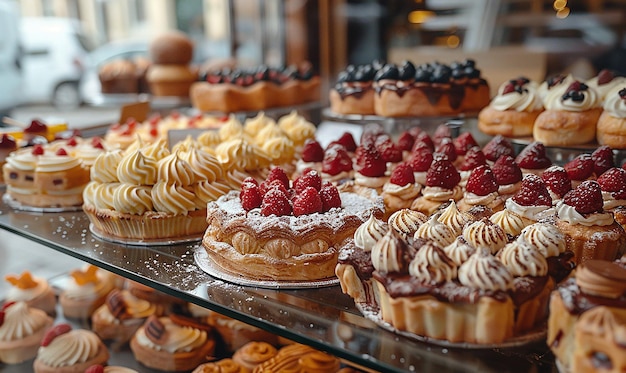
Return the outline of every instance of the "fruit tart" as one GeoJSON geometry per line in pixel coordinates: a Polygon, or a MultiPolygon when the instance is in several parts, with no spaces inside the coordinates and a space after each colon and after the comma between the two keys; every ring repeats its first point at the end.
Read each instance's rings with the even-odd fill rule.
{"type": "Polygon", "coordinates": [[[308,139],[305,143],[302,151],[301,158],[297,161],[296,166],[296,173],[299,174],[303,173],[307,169],[311,169],[321,173],[322,169],[322,162],[324,158],[324,150],[318,141],[314,139],[308,139]]]}
{"type": "Polygon", "coordinates": [[[376,190],[379,195],[382,191],[383,185],[389,180],[389,176],[387,174],[387,163],[374,144],[369,143],[367,144],[361,144],[356,150],[356,158],[354,168],[354,181],[355,185],[376,190]]]}
{"type": "Polygon", "coordinates": [[[353,166],[353,162],[346,148],[342,145],[338,143],[332,143],[324,150],[324,157],[322,161],[321,176],[323,180],[332,182],[339,185],[347,180],[352,180],[354,173],[353,166]]]}
{"type": "Polygon", "coordinates": [[[473,169],[483,165],[487,165],[487,161],[485,156],[480,147],[474,146],[466,151],[465,155],[460,163],[457,167],[461,177],[461,181],[458,184],[465,188],[468,179],[473,169]]]}
{"type": "Polygon", "coordinates": [[[478,205],[486,206],[495,212],[504,209],[504,200],[498,193],[499,188],[494,174],[488,165],[483,165],[473,169],[466,184],[463,198],[459,201],[458,206],[461,211],[467,211],[472,207],[478,205]]]}
{"type": "Polygon", "coordinates": [[[416,140],[414,147],[413,147],[408,161],[411,166],[413,170],[416,183],[422,185],[422,187],[426,185],[426,177],[432,163],[434,159],[433,152],[427,144],[423,142],[417,142],[416,140]]]}
{"type": "Polygon", "coordinates": [[[450,160],[443,157],[439,157],[434,159],[427,173],[426,184],[422,191],[422,196],[416,199],[411,206],[411,209],[419,211],[427,215],[431,215],[435,211],[444,203],[451,199],[457,201],[461,199],[463,194],[462,189],[459,185],[460,179],[460,175],[450,160]]]}
{"type": "Polygon", "coordinates": [[[552,161],[546,156],[546,149],[543,143],[536,141],[526,146],[516,157],[515,161],[521,169],[524,175],[531,173],[540,177],[546,169],[552,165],[552,161]]]}
{"type": "Polygon", "coordinates": [[[91,331],[83,329],[74,329],[68,324],[62,323],[54,326],[47,332],[42,341],[35,360],[33,364],[34,373],[53,373],[58,372],[63,373],[84,372],[87,368],[97,364],[105,365],[110,356],[106,346],[101,341],[96,334],[91,331]]]}
{"type": "Polygon", "coordinates": [[[30,271],[25,271],[19,275],[6,275],[5,279],[11,286],[6,295],[6,302],[15,302],[22,301],[26,302],[28,306],[40,309],[53,317],[56,313],[56,297],[52,288],[47,281],[43,278],[31,275],[30,271]]]}
{"type": "Polygon", "coordinates": [[[493,164],[491,168],[498,185],[498,194],[505,200],[515,195],[520,190],[523,173],[520,168],[512,157],[508,155],[503,155],[493,164]]]}
{"type": "Polygon", "coordinates": [[[544,171],[544,172],[541,176],[544,183],[549,192],[552,199],[554,205],[563,198],[564,195],[572,189],[571,182],[569,179],[567,172],[562,166],[553,165],[544,171]]]}
{"type": "Polygon", "coordinates": [[[550,303],[550,316],[548,322],[547,344],[556,357],[557,364],[562,371],[577,372],[592,372],[603,371],[617,372],[626,370],[626,352],[624,346],[624,336],[626,332],[626,263],[619,261],[588,260],[577,269],[575,275],[564,282],[553,292],[550,303]]]}
{"type": "Polygon", "coordinates": [[[339,248],[371,214],[382,215],[384,209],[382,199],[372,191],[368,197],[350,192],[340,192],[331,183],[323,183],[318,173],[312,171],[291,182],[280,168],[273,168],[266,180],[259,184],[252,179],[245,179],[240,191],[234,191],[209,204],[207,213],[208,227],[203,239],[203,245],[214,265],[219,266],[220,271],[245,281],[316,281],[333,277],[339,248]]]}
{"type": "Polygon", "coordinates": [[[40,344],[48,330],[53,324],[54,320],[42,310],[28,306],[28,304],[22,301],[16,302],[6,302],[0,310],[0,362],[7,364],[18,364],[35,357],[40,344]]]}
{"type": "Polygon", "coordinates": [[[409,208],[412,204],[414,200],[418,197],[422,187],[419,183],[416,183],[412,167],[407,163],[401,163],[394,168],[391,174],[389,181],[384,184],[382,190],[382,195],[385,206],[385,213],[387,217],[399,210],[409,208]]]}
{"type": "Polygon", "coordinates": [[[566,235],[567,249],[573,252],[575,262],[579,264],[591,259],[615,260],[623,255],[626,250],[626,233],[620,224],[616,222],[612,214],[604,210],[601,188],[597,181],[585,181],[576,188],[565,195],[562,201],[557,204],[556,209],[557,216],[556,225],[566,235]]]}
{"type": "Polygon", "coordinates": [[[478,128],[483,132],[489,135],[502,135],[508,137],[523,137],[532,135],[534,123],[536,119],[543,110],[543,103],[537,91],[537,84],[524,77],[511,80],[501,85],[496,96],[492,99],[489,105],[481,110],[478,117],[478,128]]]}

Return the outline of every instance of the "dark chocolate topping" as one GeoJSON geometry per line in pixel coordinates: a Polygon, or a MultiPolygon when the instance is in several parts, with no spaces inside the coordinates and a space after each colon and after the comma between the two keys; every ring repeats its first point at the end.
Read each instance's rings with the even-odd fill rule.
{"type": "Polygon", "coordinates": [[[165,327],[158,317],[152,314],[147,320],[144,327],[145,333],[146,335],[152,342],[157,343],[161,340],[165,332],[165,327]]]}
{"type": "Polygon", "coordinates": [[[397,80],[401,77],[400,76],[399,70],[397,66],[393,64],[387,64],[381,69],[377,72],[374,78],[375,81],[384,80],[397,80]]]}
{"type": "Polygon", "coordinates": [[[355,246],[353,241],[350,241],[340,252],[338,258],[338,263],[350,265],[356,270],[357,275],[361,280],[366,281],[370,279],[374,270],[371,259],[371,253],[360,249],[355,246]]]}

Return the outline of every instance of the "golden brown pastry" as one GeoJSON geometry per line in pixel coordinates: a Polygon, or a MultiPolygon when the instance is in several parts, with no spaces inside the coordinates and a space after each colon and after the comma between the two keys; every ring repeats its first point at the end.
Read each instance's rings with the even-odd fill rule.
{"type": "Polygon", "coordinates": [[[248,372],[252,373],[257,366],[274,357],[279,351],[272,345],[266,342],[252,341],[242,346],[236,351],[232,357],[233,361],[244,368],[248,372]]]}
{"type": "Polygon", "coordinates": [[[622,149],[626,148],[626,82],[608,92],[603,105],[604,110],[598,121],[597,128],[597,140],[600,145],[606,145],[616,149],[622,149]]]}

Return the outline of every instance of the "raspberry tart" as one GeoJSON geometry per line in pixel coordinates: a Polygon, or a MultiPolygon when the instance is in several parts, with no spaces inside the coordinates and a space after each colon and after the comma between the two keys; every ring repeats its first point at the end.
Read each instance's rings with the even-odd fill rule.
{"type": "Polygon", "coordinates": [[[496,135],[484,146],[482,150],[487,160],[491,164],[495,163],[501,156],[509,155],[507,156],[515,157],[515,152],[512,145],[510,141],[505,138],[501,135],[496,135]]]}
{"type": "Polygon", "coordinates": [[[498,191],[499,187],[494,174],[488,165],[483,165],[473,169],[466,184],[463,198],[459,201],[458,206],[461,211],[466,211],[473,207],[478,205],[485,206],[495,212],[504,209],[504,199],[499,195],[498,191]]]}
{"type": "Polygon", "coordinates": [[[399,210],[409,208],[415,199],[418,197],[421,190],[421,185],[415,182],[415,179],[412,167],[407,163],[401,163],[395,167],[388,182],[383,185],[382,191],[382,195],[385,205],[385,212],[387,216],[389,216],[399,210]]]}
{"type": "Polygon", "coordinates": [[[554,205],[555,204],[562,199],[564,195],[572,189],[571,181],[569,179],[567,172],[563,167],[554,165],[545,170],[541,177],[545,184],[549,192],[554,205]]]}
{"type": "Polygon", "coordinates": [[[521,169],[524,175],[532,173],[540,177],[546,169],[552,165],[552,161],[546,156],[546,149],[543,143],[535,141],[524,148],[517,156],[515,160],[521,169]]]}
{"type": "Polygon", "coordinates": [[[492,166],[492,170],[498,185],[498,194],[506,200],[514,195],[520,190],[523,173],[513,158],[508,155],[502,155],[492,166]]]}
{"type": "Polygon", "coordinates": [[[566,235],[567,249],[573,251],[575,263],[579,264],[591,259],[615,260],[623,255],[626,250],[626,233],[620,224],[616,222],[612,214],[604,210],[601,186],[595,181],[585,181],[576,188],[565,195],[562,201],[557,204],[556,209],[557,216],[556,225],[566,235]]]}
{"type": "Polygon", "coordinates": [[[463,195],[463,191],[459,183],[461,179],[459,172],[457,171],[452,162],[445,157],[440,156],[433,161],[427,173],[426,184],[422,191],[422,196],[416,199],[412,204],[411,209],[419,211],[427,215],[430,215],[434,212],[443,204],[451,200],[457,201],[461,199],[463,195]]]}
{"type": "Polygon", "coordinates": [[[319,173],[312,171],[291,182],[280,168],[273,168],[266,180],[259,184],[252,179],[247,179],[242,183],[240,191],[234,191],[208,204],[207,216],[208,226],[202,242],[214,266],[235,280],[284,282],[295,281],[313,281],[332,278],[337,261],[338,249],[344,241],[352,236],[357,228],[373,214],[381,216],[384,210],[382,199],[372,192],[368,197],[350,192],[340,192],[331,183],[322,183],[319,173]]]}
{"type": "Polygon", "coordinates": [[[583,181],[588,180],[595,179],[594,172],[594,161],[589,153],[584,153],[579,155],[564,165],[564,168],[572,184],[572,188],[578,187],[583,181]]]}

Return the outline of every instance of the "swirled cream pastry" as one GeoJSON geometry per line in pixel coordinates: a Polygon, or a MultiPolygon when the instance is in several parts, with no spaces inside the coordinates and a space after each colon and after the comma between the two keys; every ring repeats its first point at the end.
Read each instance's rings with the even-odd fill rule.
{"type": "Polygon", "coordinates": [[[490,105],[482,109],[478,118],[478,125],[480,130],[490,135],[502,135],[508,137],[520,137],[533,135],[533,126],[536,119],[543,110],[543,102],[537,91],[538,85],[523,76],[519,78],[511,80],[501,85],[496,96],[491,101],[490,105]]]}
{"type": "Polygon", "coordinates": [[[540,251],[543,256],[547,259],[549,267],[549,274],[557,284],[568,276],[575,266],[573,259],[573,252],[567,250],[567,246],[565,236],[556,225],[551,222],[540,222],[528,226],[523,229],[516,241],[526,242],[540,251]]]}
{"type": "Polygon", "coordinates": [[[462,236],[458,236],[452,243],[444,247],[443,249],[447,256],[455,263],[457,267],[464,263],[476,250],[476,248],[469,244],[462,236]]]}
{"type": "Polygon", "coordinates": [[[30,271],[25,271],[18,275],[14,275],[10,274],[5,276],[5,280],[11,285],[5,296],[6,302],[26,302],[28,306],[40,309],[53,317],[56,313],[56,297],[52,288],[47,281],[43,278],[31,275],[30,271]]]}
{"type": "Polygon", "coordinates": [[[493,223],[488,218],[484,218],[480,220],[465,226],[462,234],[464,239],[471,245],[477,248],[489,248],[492,253],[496,253],[500,249],[505,246],[508,241],[506,234],[499,226],[493,223]]]}
{"type": "Polygon", "coordinates": [[[216,342],[212,339],[210,326],[198,323],[187,317],[173,315],[169,317],[160,317],[152,316],[147,319],[143,326],[139,328],[131,340],[130,346],[136,360],[148,367],[165,371],[182,371],[191,370],[203,363],[213,354],[216,342]]]}
{"type": "Polygon", "coordinates": [[[387,219],[390,228],[394,229],[406,239],[413,236],[419,227],[420,226],[428,221],[428,217],[424,214],[410,209],[402,209],[395,212],[387,219]]]}
{"type": "Polygon", "coordinates": [[[466,224],[473,222],[475,220],[472,215],[465,212],[461,212],[458,208],[456,203],[454,200],[450,200],[450,204],[442,210],[437,219],[442,223],[451,228],[455,235],[461,235],[462,231],[466,224]]]}
{"type": "Polygon", "coordinates": [[[6,364],[18,364],[35,357],[40,344],[43,339],[45,334],[52,325],[54,320],[42,310],[30,307],[23,301],[17,302],[7,302],[0,311],[4,317],[0,323],[0,361],[6,364]]]}
{"type": "Polygon", "coordinates": [[[544,104],[546,110],[537,117],[533,130],[533,136],[535,140],[541,142],[547,146],[570,146],[588,143],[594,140],[596,135],[596,125],[602,112],[601,99],[599,93],[584,83],[575,80],[568,85],[557,88],[546,97],[544,104]]]}
{"type": "Polygon", "coordinates": [[[316,126],[294,111],[278,120],[278,125],[287,135],[293,142],[295,146],[301,148],[308,139],[315,139],[316,126]]]}
{"type": "Polygon", "coordinates": [[[453,242],[457,236],[455,232],[449,227],[443,223],[439,219],[439,214],[434,214],[436,215],[431,216],[429,220],[418,228],[414,235],[415,239],[419,238],[430,239],[432,240],[442,247],[446,246],[453,242]]]}
{"type": "Polygon", "coordinates": [[[113,279],[104,271],[92,265],[89,265],[84,268],[76,269],[70,273],[71,279],[60,295],[59,300],[65,317],[75,319],[88,319],[94,311],[104,303],[107,295],[114,287],[113,279]]]}

